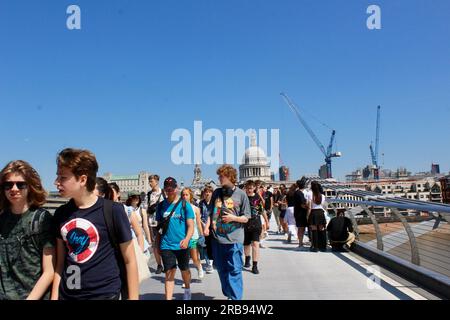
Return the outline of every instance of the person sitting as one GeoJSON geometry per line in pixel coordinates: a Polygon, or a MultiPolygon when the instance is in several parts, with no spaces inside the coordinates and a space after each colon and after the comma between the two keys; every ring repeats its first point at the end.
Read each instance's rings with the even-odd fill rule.
{"type": "Polygon", "coordinates": [[[349,249],[355,240],[355,236],[353,232],[353,226],[351,220],[347,217],[342,212],[337,214],[329,223],[327,227],[328,235],[333,252],[344,252],[348,251],[344,247],[345,244],[349,249]]]}

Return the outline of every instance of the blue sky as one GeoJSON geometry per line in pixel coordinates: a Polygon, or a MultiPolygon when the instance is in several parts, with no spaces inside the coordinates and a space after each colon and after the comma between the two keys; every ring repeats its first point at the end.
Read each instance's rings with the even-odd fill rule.
{"type": "MultiPolygon", "coordinates": [[[[351,171],[370,162],[369,144],[375,137],[376,105],[382,105],[382,121],[380,153],[384,153],[384,167],[393,169],[404,165],[413,172],[430,170],[431,161],[440,163],[442,171],[450,171],[450,150],[448,140],[450,133],[450,2],[446,0],[414,1],[249,0],[73,1],[45,1],[0,0],[0,100],[1,166],[13,159],[27,159],[41,174],[46,187],[51,189],[56,170],[55,159],[58,151],[67,146],[87,148],[95,152],[100,164],[100,173],[132,174],[144,170],[188,181],[192,179],[193,165],[174,165],[169,158],[175,143],[170,141],[172,131],[178,128],[193,130],[194,120],[202,120],[204,129],[280,128],[280,150],[282,162],[290,167],[293,179],[305,173],[316,173],[324,157],[279,95],[282,90],[307,112],[304,117],[326,147],[331,131],[314,119],[319,119],[337,131],[337,147],[344,155],[333,162],[334,176],[342,178],[351,171]],[[71,3],[80,6],[82,29],[69,31],[66,27],[66,9],[71,3]],[[382,14],[382,30],[367,30],[367,6],[379,4],[382,14]]],[[[215,178],[216,165],[202,167],[205,176],[215,178]]]]}

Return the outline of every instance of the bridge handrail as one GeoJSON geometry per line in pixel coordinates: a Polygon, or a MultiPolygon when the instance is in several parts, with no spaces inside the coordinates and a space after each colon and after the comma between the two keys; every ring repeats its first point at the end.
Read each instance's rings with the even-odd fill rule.
{"type": "MultiPolygon", "coordinates": [[[[418,200],[413,203],[402,203],[402,199],[383,199],[367,197],[365,200],[352,200],[339,198],[339,192],[336,198],[328,198],[326,203],[328,203],[337,210],[336,204],[351,204],[356,205],[368,214],[374,227],[377,243],[377,250],[384,251],[383,235],[375,216],[371,211],[370,208],[381,207],[389,208],[394,217],[400,221],[408,237],[411,250],[411,262],[416,265],[421,265],[419,247],[418,248],[416,237],[411,227],[404,216],[400,213],[399,209],[410,210],[415,210],[421,212],[426,212],[430,213],[430,220],[436,220],[432,230],[434,230],[438,228],[441,221],[444,220],[450,223],[450,207],[433,203],[426,202],[420,203],[418,200]]],[[[349,207],[345,206],[345,212],[351,219],[355,228],[357,239],[359,239],[359,228],[355,216],[349,207]]]]}

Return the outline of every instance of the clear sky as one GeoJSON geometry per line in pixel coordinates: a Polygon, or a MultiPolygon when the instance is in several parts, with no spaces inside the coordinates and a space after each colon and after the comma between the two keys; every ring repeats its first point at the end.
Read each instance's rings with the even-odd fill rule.
{"type": "MultiPolygon", "coordinates": [[[[0,0],[0,167],[13,159],[27,159],[41,174],[46,187],[52,190],[56,170],[55,158],[58,151],[67,146],[87,148],[96,153],[100,164],[100,173],[131,174],[144,170],[191,181],[194,165],[173,165],[170,156],[175,143],[170,140],[173,129],[184,128],[193,131],[194,120],[202,120],[204,129],[251,128],[280,129],[280,150],[282,163],[290,167],[292,179],[304,174],[316,173],[324,157],[279,95],[284,90],[305,111],[306,120],[326,147],[331,132],[317,120],[337,130],[337,148],[344,156],[333,161],[334,176],[341,179],[352,170],[370,163],[369,143],[375,138],[376,107],[381,104],[382,112],[380,153],[386,154],[380,161],[386,169],[405,166],[413,172],[430,170],[431,162],[439,162],[442,171],[449,172],[450,165],[450,0],[347,1],[329,0],[148,0],[132,1],[42,0],[36,1],[0,0]],[[375,3],[381,7],[382,30],[370,30],[366,27],[367,7],[375,3]],[[81,7],[81,30],[67,30],[67,8],[71,3],[81,7]]],[[[216,165],[203,165],[204,176],[215,178],[216,165]]]]}

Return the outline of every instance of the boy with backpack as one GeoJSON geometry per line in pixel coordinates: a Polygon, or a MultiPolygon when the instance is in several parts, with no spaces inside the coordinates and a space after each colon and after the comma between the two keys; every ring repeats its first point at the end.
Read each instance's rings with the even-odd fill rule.
{"type": "Polygon", "coordinates": [[[229,300],[242,300],[243,296],[243,280],[242,273],[243,263],[242,258],[243,254],[244,230],[245,225],[251,217],[251,211],[248,196],[240,189],[236,187],[237,177],[237,170],[230,165],[224,164],[215,172],[218,174],[221,187],[214,191],[208,211],[210,215],[210,226],[208,225],[213,236],[212,246],[214,259],[214,265],[216,266],[220,279],[223,293],[229,300]]]}
{"type": "Polygon", "coordinates": [[[54,275],[55,239],[53,231],[53,218],[49,212],[42,208],[46,201],[47,194],[42,185],[40,177],[34,168],[26,161],[16,160],[8,163],[0,172],[0,300],[26,300],[48,299],[48,295],[54,275]]]}
{"type": "Polygon", "coordinates": [[[89,151],[68,148],[61,151],[57,157],[57,176],[55,184],[61,196],[71,199],[68,203],[57,209],[54,216],[56,227],[56,241],[57,260],[51,298],[55,300],[116,300],[120,298],[134,300],[139,299],[138,272],[129,221],[122,205],[96,196],[94,192],[98,165],[94,154],[89,151]]]}

